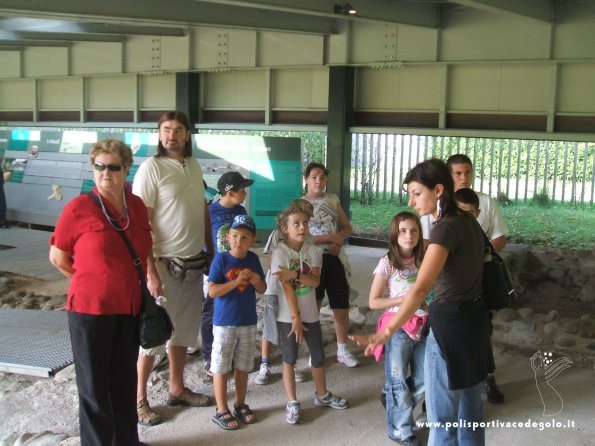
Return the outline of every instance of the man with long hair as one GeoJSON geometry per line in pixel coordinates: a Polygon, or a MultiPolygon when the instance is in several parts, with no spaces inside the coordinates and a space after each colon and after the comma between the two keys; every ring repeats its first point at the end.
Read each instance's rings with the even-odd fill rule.
{"type": "MultiPolygon", "coordinates": [[[[199,328],[203,297],[203,273],[213,252],[210,219],[204,196],[204,185],[201,167],[192,154],[192,145],[190,123],[182,111],[170,111],[162,115],[158,124],[159,139],[157,153],[142,163],[134,179],[133,192],[142,198],[147,208],[153,237],[153,259],[148,261],[147,282],[150,293],[156,297],[165,295],[164,305],[174,324],[174,332],[167,345],[170,372],[168,404],[201,407],[211,405],[213,401],[209,396],[195,393],[184,385],[184,369],[186,362],[187,348],[195,346],[199,328]],[[207,248],[207,254],[200,251],[203,246],[207,248]]],[[[161,418],[150,406],[147,399],[147,380],[152,369],[155,355],[165,353],[163,346],[148,350],[141,350],[137,364],[138,374],[137,409],[139,424],[154,425],[160,422],[161,418]]]]}

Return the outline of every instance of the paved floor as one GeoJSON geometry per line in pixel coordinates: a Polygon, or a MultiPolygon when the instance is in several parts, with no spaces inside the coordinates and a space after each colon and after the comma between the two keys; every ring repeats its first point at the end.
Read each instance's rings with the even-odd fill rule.
{"type": "MultiPolygon", "coordinates": [[[[298,384],[298,395],[304,411],[304,424],[300,426],[289,426],[284,419],[285,398],[280,375],[274,374],[268,386],[249,385],[248,402],[257,413],[259,420],[255,425],[244,426],[237,432],[224,432],[212,423],[213,408],[199,409],[164,408],[168,416],[167,422],[157,426],[140,429],[141,439],[155,446],[238,443],[245,445],[281,445],[286,446],[395,444],[387,439],[384,413],[378,399],[383,382],[383,368],[370,358],[363,358],[360,367],[350,370],[335,362],[335,357],[330,354],[327,360],[328,370],[328,388],[349,399],[352,407],[344,411],[316,408],[312,402],[313,384],[311,380],[298,384]]],[[[595,436],[595,371],[571,366],[548,383],[530,367],[530,359],[534,352],[519,350],[509,346],[496,346],[497,379],[506,397],[506,403],[499,406],[485,404],[485,418],[489,425],[486,430],[486,443],[496,445],[529,445],[534,446],[593,445],[595,436]],[[544,416],[544,404],[549,409],[560,410],[556,415],[544,416]]],[[[14,249],[0,251],[0,270],[39,277],[49,281],[62,278],[47,262],[48,233],[20,228],[0,229],[0,244],[14,246],[14,249]]],[[[350,257],[354,273],[354,286],[361,293],[356,303],[365,305],[373,267],[385,250],[348,246],[347,251],[350,257]]],[[[427,441],[428,430],[422,430],[419,435],[425,445],[427,441]]],[[[207,387],[202,390],[212,394],[212,388],[207,387]]]]}
{"type": "Polygon", "coordinates": [[[7,228],[0,228],[0,245],[11,248],[0,250],[0,271],[6,271],[14,273],[38,278],[50,281],[59,280],[63,278],[62,274],[57,271],[48,261],[49,245],[48,241],[51,234],[50,232],[27,229],[15,226],[7,228]]]}

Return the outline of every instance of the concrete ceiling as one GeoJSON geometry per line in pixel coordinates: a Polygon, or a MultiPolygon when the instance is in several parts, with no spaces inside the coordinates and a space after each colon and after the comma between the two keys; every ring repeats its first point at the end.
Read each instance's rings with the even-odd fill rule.
{"type": "Polygon", "coordinates": [[[346,3],[341,0],[164,0],[56,0],[49,2],[41,2],[37,0],[2,0],[0,11],[0,48],[31,46],[63,46],[78,41],[122,41],[129,35],[183,36],[191,26],[209,26],[221,28],[237,28],[326,35],[336,33],[340,21],[370,21],[436,28],[441,28],[442,15],[466,8],[478,9],[495,14],[512,14],[544,22],[554,22],[556,8],[562,4],[580,0],[352,0],[347,3],[357,10],[356,15],[348,15],[338,11],[346,3]]]}

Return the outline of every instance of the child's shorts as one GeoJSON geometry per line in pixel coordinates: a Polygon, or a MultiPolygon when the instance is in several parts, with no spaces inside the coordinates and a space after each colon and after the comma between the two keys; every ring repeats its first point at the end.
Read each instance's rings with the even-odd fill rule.
{"type": "Polygon", "coordinates": [[[276,321],[278,316],[279,306],[278,298],[276,295],[264,294],[263,330],[262,338],[267,340],[276,345],[279,345],[279,338],[276,321]]]}
{"type": "Polygon", "coordinates": [[[242,371],[249,372],[254,368],[254,359],[256,351],[256,339],[257,329],[255,325],[237,327],[231,326],[213,326],[213,335],[214,337],[211,356],[211,367],[210,371],[216,374],[226,374],[232,370],[232,361],[235,368],[242,371]]]}
{"type": "MultiPolygon", "coordinates": [[[[302,323],[309,331],[303,331],[305,340],[308,346],[310,354],[312,367],[317,368],[324,366],[325,356],[322,340],[322,332],[320,322],[319,321],[312,323],[302,323]]],[[[282,345],[282,359],[284,363],[294,366],[297,360],[298,348],[295,335],[288,337],[292,327],[292,323],[277,322],[279,334],[282,345]]]]}

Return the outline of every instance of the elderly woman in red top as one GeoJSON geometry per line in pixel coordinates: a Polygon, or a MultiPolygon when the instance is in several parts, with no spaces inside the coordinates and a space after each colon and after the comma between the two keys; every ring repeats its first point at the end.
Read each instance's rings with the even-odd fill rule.
{"type": "Polygon", "coordinates": [[[130,252],[118,232],[123,230],[132,243],[146,271],[146,260],[152,249],[150,229],[145,204],[124,186],[132,161],[131,149],[121,141],[106,139],[95,144],[90,153],[90,160],[94,170],[95,193],[99,199],[99,203],[89,194],[80,195],[65,206],[50,240],[50,262],[67,277],[72,279],[67,298],[68,319],[79,393],[80,433],[82,445],[139,445],[137,427],[136,398],[137,377],[136,366],[138,351],[137,318],[141,305],[141,291],[136,270],[130,252]]]}

